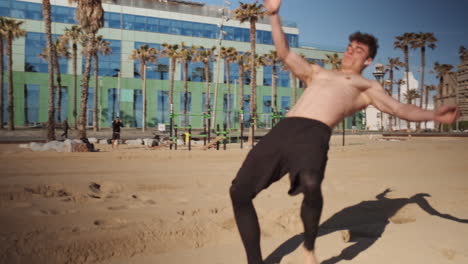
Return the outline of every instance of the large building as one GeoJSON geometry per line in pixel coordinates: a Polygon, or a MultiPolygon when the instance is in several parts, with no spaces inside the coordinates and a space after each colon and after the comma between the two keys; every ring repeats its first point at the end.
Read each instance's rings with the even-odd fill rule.
{"type": "MultiPolygon", "coordinates": [[[[110,43],[112,53],[105,56],[99,54],[99,86],[93,87],[95,82],[91,77],[88,102],[88,125],[92,125],[95,106],[93,100],[97,90],[98,98],[98,119],[101,127],[109,127],[112,119],[120,114],[126,126],[140,127],[142,123],[142,82],[139,71],[139,62],[129,58],[132,51],[145,44],[160,50],[163,43],[193,45],[208,47],[217,46],[234,47],[240,52],[250,51],[249,23],[241,23],[232,17],[234,6],[206,6],[201,3],[182,1],[132,0],[104,0],[103,7],[105,11],[105,26],[97,33],[110,43]],[[225,32],[219,42],[220,29],[225,32]]],[[[47,121],[48,98],[48,85],[47,62],[39,56],[46,46],[45,28],[42,13],[42,0],[0,0],[0,15],[25,22],[21,27],[27,31],[26,36],[16,39],[13,44],[14,98],[14,122],[16,126],[34,126],[47,121]]],[[[239,73],[237,64],[232,64],[230,68],[230,80],[231,94],[227,95],[225,66],[223,62],[218,63],[212,60],[210,69],[212,78],[211,93],[218,87],[216,103],[216,123],[225,123],[230,119],[234,129],[239,126],[239,101],[243,99],[246,103],[245,116],[247,121],[250,116],[250,74],[242,81],[245,85],[245,98],[239,98],[239,73]]],[[[157,62],[148,64],[146,75],[147,79],[146,87],[147,113],[146,122],[150,128],[162,123],[169,123],[169,104],[168,99],[170,62],[168,58],[159,56],[157,62]]],[[[189,62],[188,69],[189,92],[187,102],[190,118],[189,123],[194,127],[202,127],[205,108],[205,81],[202,62],[189,62]]],[[[257,81],[257,106],[261,127],[271,127],[272,97],[272,65],[258,68],[257,81]]],[[[61,120],[67,118],[72,124],[74,104],[79,109],[81,93],[78,86],[78,97],[74,98],[73,87],[73,66],[71,59],[61,59],[59,64],[62,74],[61,120]]],[[[326,54],[343,53],[339,51],[300,46],[300,31],[294,23],[284,22],[284,31],[291,47],[297,52],[305,55],[307,59],[323,65],[326,54]]],[[[65,29],[75,24],[75,8],[69,5],[68,0],[52,0],[52,33],[54,39],[63,34],[65,29]]],[[[289,72],[281,69],[277,75],[278,91],[278,107],[281,113],[286,113],[292,104],[292,80],[289,72]]],[[[266,19],[257,22],[256,43],[257,54],[265,54],[274,49],[271,33],[271,27],[266,19]]],[[[178,61],[175,68],[174,113],[183,113],[184,105],[183,74],[182,65],[178,61]]],[[[85,60],[79,45],[78,60],[78,74],[80,83],[85,60]]],[[[4,121],[7,121],[6,98],[6,84],[4,84],[4,121]]],[[[348,118],[347,126],[361,126],[355,118],[348,118]]],[[[183,124],[181,116],[177,116],[175,124],[183,124]]]]}

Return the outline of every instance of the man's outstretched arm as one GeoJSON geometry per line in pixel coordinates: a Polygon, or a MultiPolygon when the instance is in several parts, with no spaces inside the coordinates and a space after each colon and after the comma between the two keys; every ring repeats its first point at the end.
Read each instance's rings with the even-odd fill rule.
{"type": "Polygon", "coordinates": [[[318,69],[316,69],[304,59],[290,49],[282,29],[280,18],[278,13],[281,5],[281,0],[264,0],[264,5],[270,17],[270,21],[272,28],[272,35],[277,53],[278,55],[289,68],[293,74],[306,83],[309,83],[312,79],[314,74],[314,70],[318,70],[320,68],[318,66],[314,66],[318,69]]]}
{"type": "Polygon", "coordinates": [[[369,98],[370,102],[369,103],[373,105],[378,109],[384,112],[409,121],[417,122],[433,120],[442,123],[449,124],[455,122],[460,114],[458,108],[455,106],[443,106],[435,110],[425,110],[414,105],[410,104],[404,104],[399,102],[392,97],[388,95],[378,82],[374,81],[370,81],[370,88],[365,91],[365,95],[369,98]]]}

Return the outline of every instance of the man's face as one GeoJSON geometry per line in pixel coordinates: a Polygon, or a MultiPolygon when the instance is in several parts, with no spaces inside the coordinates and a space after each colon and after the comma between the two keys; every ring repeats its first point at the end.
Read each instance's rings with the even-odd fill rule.
{"type": "Polygon", "coordinates": [[[348,46],[343,56],[342,61],[342,69],[350,69],[355,71],[360,72],[367,66],[371,64],[372,60],[369,56],[369,47],[362,43],[356,41],[352,41],[348,46]]]}

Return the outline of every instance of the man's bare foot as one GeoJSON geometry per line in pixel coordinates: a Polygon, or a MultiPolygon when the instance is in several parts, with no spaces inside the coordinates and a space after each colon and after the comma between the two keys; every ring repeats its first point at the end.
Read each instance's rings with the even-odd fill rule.
{"type": "Polygon", "coordinates": [[[305,248],[303,248],[304,250],[304,264],[318,264],[319,262],[317,260],[313,251],[310,251],[305,248]]]}

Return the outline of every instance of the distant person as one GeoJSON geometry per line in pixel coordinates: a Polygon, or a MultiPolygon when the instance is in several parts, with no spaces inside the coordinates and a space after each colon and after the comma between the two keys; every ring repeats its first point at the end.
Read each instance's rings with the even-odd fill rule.
{"type": "Polygon", "coordinates": [[[70,128],[68,122],[68,121],[69,120],[65,119],[62,124],[63,128],[63,134],[62,132],[61,137],[67,139],[68,137],[68,131],[70,128]]]}
{"type": "Polygon", "coordinates": [[[120,136],[121,129],[119,128],[124,127],[124,126],[120,118],[118,117],[117,117],[113,120],[112,125],[112,148],[118,148],[118,145],[121,137],[120,136]]]}
{"type": "Polygon", "coordinates": [[[231,185],[230,192],[236,224],[247,256],[248,264],[264,264],[260,244],[260,228],[253,200],[260,192],[289,173],[290,183],[289,195],[303,194],[303,200],[300,211],[304,229],[304,264],[318,264],[314,252],[316,239],[323,203],[321,187],[328,158],[329,142],[332,130],[344,118],[371,105],[382,111],[403,119],[416,122],[434,120],[441,123],[450,124],[458,118],[459,112],[456,106],[443,106],[435,110],[425,110],[410,104],[403,104],[392,98],[377,81],[365,79],[360,73],[373,62],[378,48],[377,39],[372,35],[356,32],[349,37],[349,43],[341,61],[341,68],[334,70],[325,69],[315,64],[311,64],[290,49],[282,29],[279,14],[281,0],[264,0],[264,5],[269,15],[273,38],[277,54],[293,73],[304,83],[306,88],[297,102],[288,113],[286,118],[277,124],[248,154],[231,185]]]}

